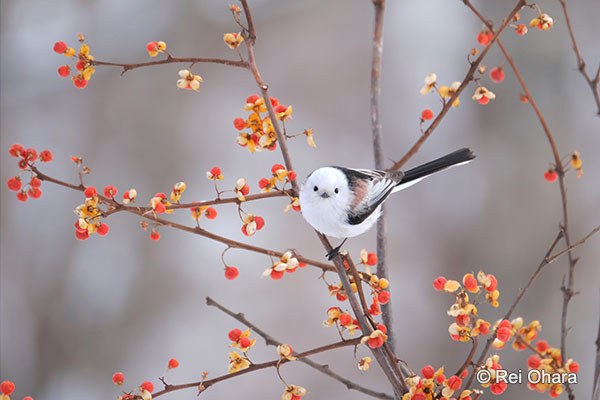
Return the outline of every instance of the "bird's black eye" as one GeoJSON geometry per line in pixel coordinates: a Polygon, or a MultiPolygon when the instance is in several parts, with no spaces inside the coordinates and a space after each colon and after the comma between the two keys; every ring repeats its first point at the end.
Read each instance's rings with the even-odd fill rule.
{"type": "Polygon", "coordinates": [[[315,185],[313,189],[316,193],[318,191],[318,187],[316,186],[315,185]]]}
{"type": "Polygon", "coordinates": [[[337,195],[339,193],[339,189],[337,188],[335,188],[334,191],[337,195]]]}

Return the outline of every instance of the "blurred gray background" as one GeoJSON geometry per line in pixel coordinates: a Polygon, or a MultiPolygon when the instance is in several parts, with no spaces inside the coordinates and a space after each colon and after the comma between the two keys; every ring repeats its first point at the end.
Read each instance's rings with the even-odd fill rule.
{"type": "MultiPolygon", "coordinates": [[[[125,372],[125,389],[149,379],[158,387],[169,357],[176,357],[182,365],[166,377],[171,384],[198,380],[203,370],[215,377],[227,372],[228,330],[242,325],[203,302],[209,295],[300,351],[339,340],[334,328],[322,329],[326,308],[337,304],[311,267],[277,281],[259,277],[270,258],[232,249],[225,258],[240,269],[239,279],[226,281],[219,256],[224,246],[186,233],[162,228],[160,242],[151,242],[134,215],[118,214],[108,220],[110,234],[83,242],[74,239],[72,210],[83,201],[82,194],[44,183],[42,199],[20,203],[3,183],[19,171],[7,151],[12,143],[54,151],[55,160],[42,168],[48,174],[76,183],[77,177],[70,155],[82,156],[92,171],[85,184],[138,190],[140,204],[181,180],[188,182],[185,201],[213,198],[214,192],[204,173],[216,164],[223,168],[225,189],[243,175],[256,193],[257,183],[281,157],[279,151],[252,154],[236,145],[232,119],[247,114],[240,109],[246,97],[258,91],[249,71],[218,65],[196,65],[192,70],[205,78],[199,93],[176,90],[178,64],[131,71],[121,77],[118,68],[100,67],[84,91],[55,72],[67,60],[51,50],[57,39],[75,45],[77,33],[85,33],[93,55],[103,61],[146,62],[145,44],[152,40],[165,40],[172,55],[237,58],[222,42],[222,34],[237,30],[225,2],[213,1],[1,1],[1,279],[0,378],[16,382],[15,399],[31,394],[35,399],[116,398],[120,393],[110,380],[115,371],[125,372]]],[[[497,100],[484,107],[472,101],[473,84],[463,93],[459,109],[453,109],[407,167],[411,167],[467,145],[478,155],[473,164],[433,177],[388,201],[391,286],[399,355],[417,371],[428,363],[455,371],[471,346],[452,341],[448,335],[450,296],[434,292],[431,283],[438,275],[459,279],[469,271],[494,272],[500,283],[500,309],[480,306],[480,316],[493,321],[502,315],[538,264],[557,232],[561,207],[558,186],[541,178],[553,157],[532,109],[518,100],[519,85],[508,67],[505,82],[498,85],[485,78],[482,83],[497,94],[497,100]]],[[[290,133],[313,127],[318,148],[309,148],[301,137],[289,144],[299,176],[325,164],[373,167],[369,114],[370,62],[373,12],[371,1],[250,1],[258,31],[257,56],[259,67],[274,96],[294,107],[290,133]]],[[[427,73],[436,72],[441,85],[462,79],[467,69],[466,57],[482,25],[460,1],[388,2],[385,26],[382,105],[386,157],[397,160],[419,136],[418,119],[423,108],[441,109],[437,96],[420,97],[419,90],[427,73]]],[[[558,1],[543,1],[540,6],[557,21],[549,32],[533,31],[521,38],[508,28],[503,37],[543,113],[563,155],[580,150],[586,171],[579,181],[572,172],[567,177],[572,239],[577,240],[599,224],[600,125],[589,88],[578,73],[558,1]]],[[[590,398],[594,347],[599,317],[600,239],[596,237],[577,250],[576,291],[569,313],[568,355],[581,362],[580,383],[574,387],[579,398],[590,398]]],[[[251,239],[242,236],[235,206],[220,206],[218,219],[201,224],[218,234],[279,250],[295,248],[308,257],[322,260],[324,251],[313,232],[297,213],[283,214],[284,199],[250,203],[244,209],[266,217],[266,227],[251,239]]],[[[562,297],[559,288],[567,267],[565,258],[547,267],[515,312],[526,320],[539,319],[543,327],[540,337],[558,347],[562,297]]],[[[279,398],[284,388],[271,368],[211,387],[202,398],[279,398]]],[[[600,61],[597,21],[600,2],[588,0],[569,4],[579,47],[593,72],[600,61]]],[[[287,382],[307,387],[310,398],[367,398],[297,362],[281,368],[287,382]]],[[[377,365],[365,374],[357,370],[350,348],[314,357],[349,378],[380,391],[391,391],[377,365]]],[[[508,14],[514,2],[477,1],[476,7],[496,22],[508,14]]],[[[511,370],[522,369],[529,354],[501,350],[501,364],[511,370]]],[[[345,245],[357,257],[361,248],[375,249],[374,231],[345,245]]],[[[260,339],[250,354],[256,363],[274,358],[277,354],[260,339]]],[[[544,398],[518,385],[509,387],[504,399],[544,398]]],[[[504,61],[499,49],[493,47],[484,63],[492,68],[504,61]]],[[[195,389],[169,394],[170,399],[194,399],[195,389]]],[[[171,216],[176,221],[193,224],[187,211],[171,216]]],[[[525,24],[534,14],[522,11],[525,24]]],[[[359,348],[359,358],[370,353],[359,348]]]]}

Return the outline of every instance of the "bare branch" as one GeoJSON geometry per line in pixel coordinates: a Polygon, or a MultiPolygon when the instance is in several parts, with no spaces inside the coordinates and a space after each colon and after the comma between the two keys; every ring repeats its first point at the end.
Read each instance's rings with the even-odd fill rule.
{"type": "Polygon", "coordinates": [[[142,63],[134,63],[130,64],[122,63],[108,62],[97,60],[91,60],[91,65],[114,66],[123,68],[122,74],[130,70],[158,65],[177,63],[188,63],[192,64],[199,63],[215,63],[247,69],[250,67],[246,61],[241,61],[213,58],[201,58],[191,57],[181,58],[168,56],[166,59],[151,61],[142,63]]]}
{"type": "MultiPolygon", "coordinates": [[[[307,357],[298,360],[342,383],[350,390],[355,390],[376,398],[392,400],[394,397],[384,393],[374,391],[359,385],[331,370],[329,366],[320,364],[307,357]]],[[[279,341],[246,319],[244,314],[240,313],[235,313],[218,303],[208,296],[206,300],[207,305],[215,307],[248,327],[253,331],[265,339],[266,345],[277,346],[284,343],[279,341]]]]}

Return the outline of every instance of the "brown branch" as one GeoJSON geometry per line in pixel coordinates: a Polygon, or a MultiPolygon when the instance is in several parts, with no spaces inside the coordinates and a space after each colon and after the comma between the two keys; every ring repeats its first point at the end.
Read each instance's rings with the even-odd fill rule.
{"type": "Polygon", "coordinates": [[[586,65],[580,53],[572,28],[569,16],[567,10],[567,6],[565,0],[559,0],[563,10],[567,25],[569,33],[572,43],[574,52],[576,56],[577,63],[577,67],[592,91],[595,102],[598,109],[597,113],[600,117],[600,96],[598,91],[598,87],[600,74],[600,64],[594,79],[591,79],[586,69],[586,65]]]}
{"type": "MultiPolygon", "coordinates": [[[[454,375],[456,376],[460,376],[464,370],[466,370],[472,362],[474,356],[478,345],[479,336],[476,336],[471,338],[472,342],[472,348],[464,362],[458,370],[454,375]]],[[[468,388],[468,386],[465,387],[468,388]]]]}
{"type": "Polygon", "coordinates": [[[592,395],[592,400],[600,400],[600,317],[599,319],[599,324],[597,338],[595,343],[596,347],[596,355],[595,360],[594,377],[592,395]]]}
{"type": "MultiPolygon", "coordinates": [[[[213,233],[201,228],[188,226],[180,224],[158,217],[153,213],[149,213],[143,208],[124,206],[109,198],[98,195],[99,200],[104,204],[115,208],[106,214],[112,214],[123,211],[135,214],[158,224],[167,226],[184,231],[202,236],[227,245],[232,248],[236,248],[276,257],[281,257],[284,253],[248,244],[230,239],[213,233]]],[[[50,182],[75,190],[83,192],[86,188],[82,185],[76,186],[49,176],[39,171],[33,164],[31,168],[39,180],[50,182]]],[[[300,255],[296,255],[298,261],[317,267],[324,271],[332,271],[335,269],[329,264],[306,258],[300,255]]]]}
{"type": "MultiPolygon", "coordinates": [[[[341,258],[338,254],[333,259],[334,265],[342,284],[353,312],[359,323],[360,328],[364,335],[369,335],[373,330],[365,316],[366,310],[362,310],[354,294],[341,258]]],[[[396,375],[393,365],[396,361],[391,359],[382,347],[371,349],[374,356],[390,383],[397,397],[400,397],[408,390],[402,376],[396,375]]],[[[329,252],[333,249],[327,237],[315,230],[327,252],[329,252]]]]}
{"type": "Polygon", "coordinates": [[[546,260],[547,264],[549,264],[553,262],[558,258],[569,252],[575,248],[581,245],[587,241],[585,240],[587,240],[595,234],[600,231],[600,226],[599,226],[595,228],[583,238],[574,244],[567,248],[553,255],[548,257],[546,260]]]}
{"type": "MultiPolygon", "coordinates": [[[[567,253],[569,265],[568,264],[567,282],[560,287],[563,294],[563,306],[561,316],[561,354],[564,360],[567,358],[566,347],[566,337],[568,332],[567,325],[567,312],[569,303],[574,294],[573,288],[574,276],[574,271],[577,260],[573,257],[569,232],[567,200],[565,177],[565,173],[559,153],[556,144],[547,124],[526,85],[513,59],[509,54],[499,39],[497,43],[516,76],[527,98],[538,118],[551,148],[555,161],[555,169],[558,175],[560,192],[562,205],[562,228],[566,245],[568,249],[567,253]]],[[[488,28],[493,32],[493,27],[472,5],[469,0],[463,0],[463,3],[469,7],[488,28]]],[[[574,394],[570,385],[566,383],[567,392],[570,400],[574,400],[574,394]]]]}
{"type": "MultiPolygon", "coordinates": [[[[480,54],[478,58],[470,64],[471,66],[462,81],[459,87],[453,95],[443,106],[439,114],[416,142],[403,157],[392,166],[389,170],[399,170],[412,156],[418,152],[420,148],[433,132],[450,109],[455,100],[459,97],[470,81],[473,80],[474,74],[492,46],[498,39],[503,30],[507,27],[514,16],[525,4],[526,0],[519,0],[516,6],[504,20],[502,24],[489,43],[480,54]]],[[[462,0],[468,7],[471,3],[467,0],[462,0]]]]}
{"type": "MultiPolygon", "coordinates": [[[[299,359],[299,361],[308,365],[324,374],[329,376],[345,385],[348,390],[355,390],[376,398],[391,400],[394,398],[386,393],[377,392],[359,385],[331,370],[329,366],[320,364],[307,357],[299,359]]],[[[257,334],[264,338],[267,345],[276,346],[283,344],[284,343],[279,341],[246,319],[244,313],[235,313],[215,301],[209,297],[206,298],[206,305],[213,306],[245,325],[257,334]]]]}
{"type": "Polygon", "coordinates": [[[181,58],[168,56],[168,58],[164,59],[139,63],[130,63],[132,64],[122,63],[108,62],[97,60],[92,60],[91,65],[114,66],[123,68],[122,74],[130,70],[151,66],[176,63],[189,63],[193,64],[198,63],[215,63],[247,69],[250,67],[246,61],[241,61],[213,58],[203,58],[191,57],[181,58]]]}
{"type": "MultiPolygon", "coordinates": [[[[548,264],[547,259],[563,236],[563,231],[560,230],[538,266],[531,276],[526,286],[522,288],[517,296],[502,319],[509,319],[511,316],[514,310],[540,273],[543,268],[548,264]]],[[[481,365],[487,356],[487,354],[495,338],[495,332],[490,332],[490,335],[478,359],[475,364],[477,366],[481,365]]],[[[465,387],[470,388],[476,374],[472,373],[465,387]]]]}
{"type": "MultiPolygon", "coordinates": [[[[188,383],[172,385],[168,384],[167,383],[164,389],[153,394],[152,397],[155,398],[174,391],[190,388],[198,388],[200,384],[205,388],[200,391],[201,392],[219,382],[234,378],[242,375],[267,368],[279,366],[289,362],[290,360],[284,358],[257,364],[253,364],[249,367],[242,370],[217,377],[212,379],[188,383]]],[[[360,343],[360,338],[357,338],[338,342],[312,349],[295,355],[299,359],[331,350],[348,346],[354,346],[360,343]]],[[[142,398],[138,394],[137,399],[142,398]]]]}
{"type": "MultiPolygon", "coordinates": [[[[372,45],[371,88],[371,120],[372,136],[375,164],[375,169],[384,169],[384,161],[382,125],[380,113],[381,77],[383,48],[383,29],[386,0],[373,0],[375,13],[374,20],[374,29],[372,45]]],[[[377,269],[377,275],[381,278],[389,279],[389,270],[387,264],[387,240],[387,229],[386,225],[387,219],[386,206],[383,204],[381,208],[381,215],[377,222],[376,235],[376,253],[378,258],[377,269]]],[[[393,327],[393,322],[392,299],[386,304],[382,305],[382,317],[384,325],[388,328],[388,345],[394,353],[396,342],[393,327]]]]}

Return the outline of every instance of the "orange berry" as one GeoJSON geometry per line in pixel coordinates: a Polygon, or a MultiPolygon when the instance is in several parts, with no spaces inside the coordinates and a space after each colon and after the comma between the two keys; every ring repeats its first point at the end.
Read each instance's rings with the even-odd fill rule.
{"type": "Polygon", "coordinates": [[[55,43],[53,48],[56,53],[61,54],[65,54],[63,53],[67,50],[67,46],[66,43],[62,41],[59,41],[55,43]]]}
{"type": "Polygon", "coordinates": [[[462,383],[462,379],[461,379],[457,376],[453,376],[449,378],[447,382],[448,383],[448,387],[453,390],[457,390],[461,387],[462,383]]]}
{"type": "Polygon", "coordinates": [[[39,188],[41,185],[41,180],[36,177],[32,177],[32,179],[30,181],[30,185],[35,188],[39,188]]]}
{"type": "Polygon", "coordinates": [[[158,241],[160,238],[160,233],[157,231],[153,229],[150,234],[150,239],[154,241],[158,241]]]}
{"type": "Polygon", "coordinates": [[[259,230],[263,228],[265,223],[263,218],[259,216],[255,216],[254,219],[255,224],[256,222],[256,229],[259,230]]]}
{"type": "Polygon", "coordinates": [[[205,214],[208,219],[215,219],[217,216],[217,211],[212,207],[210,207],[205,210],[205,214]]]}
{"type": "Polygon", "coordinates": [[[108,186],[106,186],[103,191],[105,196],[110,198],[114,197],[117,193],[118,192],[116,188],[114,186],[110,185],[108,186]]]}
{"type": "Polygon", "coordinates": [[[496,335],[497,339],[503,342],[507,342],[510,339],[511,333],[510,329],[506,327],[501,327],[497,330],[496,335]]]}
{"type": "Polygon", "coordinates": [[[168,369],[173,369],[178,367],[179,366],[179,362],[176,359],[172,358],[171,358],[168,363],[168,369]]]}
{"type": "Polygon", "coordinates": [[[49,150],[45,150],[41,152],[39,157],[42,162],[48,162],[52,161],[53,157],[53,154],[49,150]]]}
{"type": "Polygon", "coordinates": [[[499,83],[503,81],[505,77],[505,74],[502,68],[503,67],[496,67],[490,70],[490,77],[495,83],[499,83]]]}
{"type": "Polygon", "coordinates": [[[424,111],[423,109],[421,116],[422,120],[430,120],[434,117],[434,113],[429,109],[425,109],[424,111]]]}
{"type": "Polygon", "coordinates": [[[249,347],[251,346],[251,342],[249,338],[247,337],[241,337],[239,341],[239,345],[244,348],[249,347]]]}
{"type": "Polygon", "coordinates": [[[489,103],[490,101],[489,97],[483,96],[478,100],[479,103],[484,105],[489,103]]]}
{"type": "Polygon", "coordinates": [[[243,332],[239,329],[235,328],[228,333],[228,336],[231,341],[236,342],[238,341],[242,333],[243,332]]]}
{"type": "Polygon", "coordinates": [[[532,369],[536,369],[540,366],[541,362],[540,358],[535,355],[531,355],[528,359],[527,362],[527,366],[532,369]]]}
{"type": "Polygon", "coordinates": [[[91,186],[89,187],[88,187],[84,190],[84,194],[86,198],[92,198],[92,197],[97,195],[97,191],[96,191],[95,187],[91,186]]]}
{"type": "Polygon", "coordinates": [[[17,197],[19,200],[23,202],[27,201],[28,197],[26,192],[23,190],[21,190],[21,191],[17,193],[17,197]]]}
{"type": "Polygon", "coordinates": [[[109,230],[108,224],[102,223],[98,226],[97,231],[97,233],[101,236],[103,236],[107,234],[109,230]]]}
{"type": "Polygon", "coordinates": [[[153,384],[147,380],[140,385],[142,389],[146,390],[151,393],[153,392],[154,388],[153,384]]]}
{"type": "Polygon", "coordinates": [[[390,294],[388,291],[384,290],[380,292],[377,298],[378,298],[379,303],[384,304],[386,304],[390,299],[390,294]]]}
{"type": "Polygon", "coordinates": [[[429,379],[433,378],[434,374],[434,369],[431,365],[427,365],[422,369],[421,373],[424,379],[429,379]]]}
{"type": "Polygon", "coordinates": [[[17,143],[18,144],[14,144],[9,148],[9,152],[12,157],[21,157],[25,154],[25,150],[23,146],[17,143]]]}
{"type": "Polygon", "coordinates": [[[114,374],[113,373],[112,380],[116,385],[120,386],[123,384],[124,380],[124,374],[120,372],[118,372],[114,374]]]}
{"type": "Polygon", "coordinates": [[[239,130],[243,130],[246,126],[246,121],[242,118],[235,118],[233,122],[235,128],[239,130]]]}
{"type": "Polygon", "coordinates": [[[553,169],[550,169],[544,173],[544,179],[548,181],[549,182],[553,182],[557,179],[558,175],[557,174],[553,169]]]}
{"type": "Polygon", "coordinates": [[[7,181],[7,185],[10,190],[14,191],[18,191],[21,189],[22,183],[20,177],[16,176],[11,178],[7,181]]]}
{"type": "Polygon", "coordinates": [[[490,389],[490,390],[493,394],[498,395],[502,393],[506,390],[508,384],[503,381],[499,381],[501,382],[491,384],[490,389]]]}
{"type": "Polygon", "coordinates": [[[368,253],[367,261],[366,264],[370,266],[373,266],[377,264],[378,260],[377,255],[374,253],[368,253]]]}
{"type": "Polygon", "coordinates": [[[225,266],[225,276],[228,280],[232,280],[236,278],[239,274],[239,270],[235,267],[231,266],[227,266],[226,268],[225,266]]]}
{"type": "Polygon", "coordinates": [[[578,373],[579,371],[579,364],[576,362],[571,362],[573,363],[569,364],[569,371],[574,373],[578,373]]]}
{"type": "Polygon", "coordinates": [[[39,188],[31,187],[28,191],[29,196],[34,199],[37,199],[42,196],[42,192],[39,188]]]}
{"type": "Polygon", "coordinates": [[[278,280],[282,278],[284,274],[284,271],[279,271],[273,270],[270,275],[270,277],[274,280],[278,280]]]}
{"type": "Polygon", "coordinates": [[[15,388],[15,386],[13,382],[9,381],[3,381],[0,385],[0,392],[3,394],[8,396],[8,395],[12,394],[15,388]]]}
{"type": "Polygon", "coordinates": [[[447,279],[441,276],[437,278],[436,278],[433,283],[434,288],[438,291],[442,291],[447,281],[447,279]]]}
{"type": "Polygon", "coordinates": [[[59,76],[64,77],[65,77],[69,76],[70,72],[70,67],[67,65],[63,65],[58,68],[58,72],[59,76]]]}
{"type": "Polygon", "coordinates": [[[259,98],[259,96],[257,95],[251,95],[246,99],[246,103],[249,103],[254,104],[259,98]]]}
{"type": "Polygon", "coordinates": [[[351,323],[352,321],[352,317],[348,314],[345,313],[340,315],[339,319],[342,326],[345,326],[351,323]]]}

